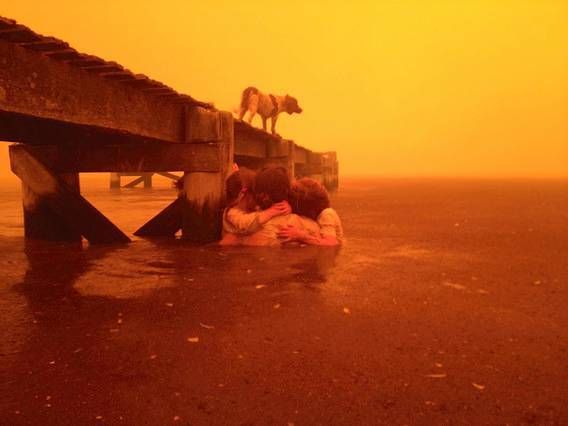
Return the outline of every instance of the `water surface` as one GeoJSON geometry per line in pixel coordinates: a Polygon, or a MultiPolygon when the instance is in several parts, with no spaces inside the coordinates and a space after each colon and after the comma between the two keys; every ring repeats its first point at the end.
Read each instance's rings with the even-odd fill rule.
{"type": "MultiPolygon", "coordinates": [[[[0,269],[0,302],[2,317],[0,331],[0,415],[9,424],[166,424],[172,422],[199,424],[293,424],[563,423],[567,420],[568,346],[568,181],[547,181],[346,179],[331,201],[343,219],[347,242],[340,250],[310,247],[273,249],[194,246],[182,240],[149,240],[136,238],[127,246],[103,246],[26,242],[23,237],[19,188],[6,184],[0,188],[0,269]]],[[[107,190],[106,180],[85,179],[82,193],[126,233],[130,234],[175,198],[175,191],[164,181],[156,189],[107,190]]]]}

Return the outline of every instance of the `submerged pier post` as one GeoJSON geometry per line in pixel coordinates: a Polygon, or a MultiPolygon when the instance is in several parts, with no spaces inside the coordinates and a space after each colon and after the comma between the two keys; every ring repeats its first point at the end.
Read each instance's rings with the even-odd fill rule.
{"type": "Polygon", "coordinates": [[[334,191],[338,189],[338,167],[337,156],[336,152],[326,152],[321,154],[322,155],[323,173],[323,183],[326,188],[331,191],[334,191]]]}
{"type": "MultiPolygon", "coordinates": [[[[59,215],[52,210],[44,197],[36,192],[26,183],[22,180],[22,195],[24,219],[24,234],[26,238],[34,240],[61,241],[81,241],[81,234],[77,229],[72,227],[59,215]]],[[[75,193],[80,194],[79,173],[64,173],[56,175],[59,180],[64,183],[69,190],[75,193]]]]}
{"type": "Polygon", "coordinates": [[[221,218],[224,199],[225,180],[231,169],[233,160],[234,140],[233,118],[231,113],[207,110],[199,107],[193,107],[187,110],[187,121],[186,142],[199,144],[203,143],[216,145],[218,152],[218,172],[188,172],[183,175],[183,189],[185,197],[185,202],[182,209],[182,237],[191,241],[203,243],[218,240],[221,234],[221,218]]]}
{"type": "Polygon", "coordinates": [[[54,170],[53,165],[60,166],[65,162],[65,156],[59,147],[54,145],[38,146],[31,146],[20,144],[12,144],[9,149],[11,170],[22,180],[25,235],[27,238],[54,241],[80,241],[83,236],[91,243],[103,243],[126,242],[130,241],[128,237],[86,200],[80,195],[79,186],[79,175],[76,167],[62,167],[68,170],[54,170]]]}
{"type": "Polygon", "coordinates": [[[111,173],[110,174],[110,188],[113,189],[120,189],[121,185],[121,178],[119,173],[113,173],[115,172],[111,173]]]}

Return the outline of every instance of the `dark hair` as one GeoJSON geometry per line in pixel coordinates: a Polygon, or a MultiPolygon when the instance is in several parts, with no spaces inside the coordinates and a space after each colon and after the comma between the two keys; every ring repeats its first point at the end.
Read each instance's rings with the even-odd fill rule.
{"type": "Polygon", "coordinates": [[[290,196],[290,202],[293,212],[299,215],[307,217],[316,220],[320,213],[325,209],[330,207],[329,194],[323,185],[315,180],[310,178],[304,177],[294,182],[291,189],[290,196]]]}
{"type": "Polygon", "coordinates": [[[246,168],[241,168],[238,170],[231,174],[226,180],[225,190],[226,194],[226,204],[229,206],[233,205],[237,200],[239,196],[243,191],[252,192],[253,190],[255,178],[255,172],[246,168]]]}
{"type": "Polygon", "coordinates": [[[267,209],[273,204],[284,200],[288,200],[290,189],[290,181],[287,170],[282,167],[268,167],[261,170],[256,176],[254,190],[257,203],[261,209],[267,209]]]}

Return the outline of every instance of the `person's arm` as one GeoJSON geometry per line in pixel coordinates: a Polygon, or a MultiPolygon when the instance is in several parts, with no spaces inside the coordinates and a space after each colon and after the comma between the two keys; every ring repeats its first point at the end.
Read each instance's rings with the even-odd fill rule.
{"type": "Polygon", "coordinates": [[[285,201],[275,204],[266,210],[248,213],[236,208],[232,208],[227,211],[226,219],[234,228],[233,232],[239,234],[250,234],[255,232],[261,228],[269,220],[274,217],[290,213],[291,209],[290,205],[285,201]]]}
{"type": "Polygon", "coordinates": [[[287,201],[283,201],[274,204],[269,208],[258,212],[258,221],[260,225],[264,224],[274,217],[289,214],[291,213],[291,207],[287,201]]]}
{"type": "Polygon", "coordinates": [[[335,246],[340,244],[337,238],[329,235],[313,234],[301,228],[294,225],[289,224],[280,228],[278,235],[279,238],[283,238],[285,241],[296,241],[301,242],[312,245],[329,246],[335,246]]]}
{"type": "Polygon", "coordinates": [[[259,222],[259,212],[254,212],[248,213],[236,208],[231,208],[226,213],[225,219],[228,225],[224,230],[229,233],[239,234],[239,235],[252,233],[261,228],[261,224],[259,222]]]}

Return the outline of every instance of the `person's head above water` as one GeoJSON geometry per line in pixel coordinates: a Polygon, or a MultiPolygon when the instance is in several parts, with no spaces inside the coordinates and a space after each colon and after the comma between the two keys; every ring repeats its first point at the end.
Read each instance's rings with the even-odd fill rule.
{"type": "Polygon", "coordinates": [[[226,200],[227,206],[234,206],[244,198],[250,199],[250,202],[247,202],[247,209],[254,209],[254,199],[253,190],[256,173],[248,168],[241,168],[229,175],[226,181],[225,189],[226,193],[226,200]]]}
{"type": "Polygon", "coordinates": [[[310,178],[305,177],[295,181],[292,185],[290,196],[290,202],[293,212],[299,215],[307,217],[316,221],[321,212],[325,209],[330,207],[330,201],[328,192],[322,184],[315,180],[310,178]]]}
{"type": "Polygon", "coordinates": [[[256,201],[260,208],[264,210],[281,201],[288,200],[290,189],[290,180],[286,169],[282,167],[268,167],[261,170],[256,176],[254,189],[256,201]]]}

